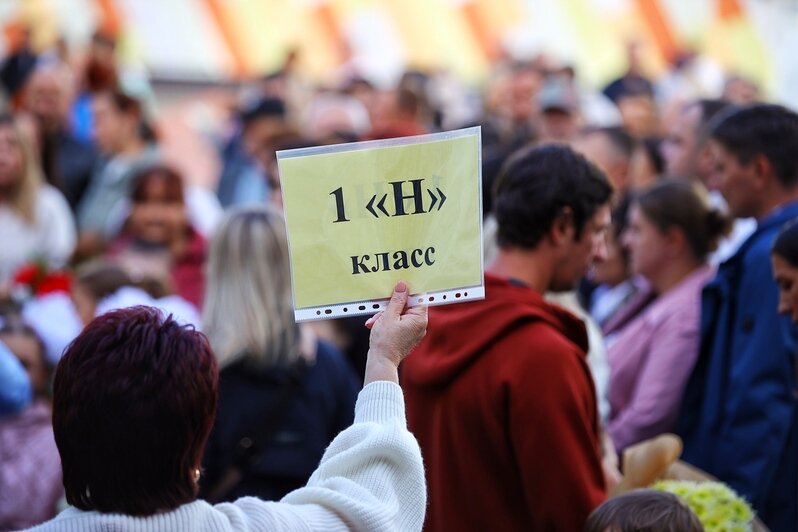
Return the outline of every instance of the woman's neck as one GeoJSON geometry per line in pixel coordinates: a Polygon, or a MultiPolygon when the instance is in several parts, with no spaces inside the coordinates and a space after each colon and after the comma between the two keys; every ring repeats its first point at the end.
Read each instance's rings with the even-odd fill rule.
{"type": "Polygon", "coordinates": [[[673,262],[661,272],[656,275],[648,277],[647,278],[656,293],[660,295],[666,293],[678,285],[687,277],[701,267],[706,264],[691,257],[686,257],[673,262]]]}

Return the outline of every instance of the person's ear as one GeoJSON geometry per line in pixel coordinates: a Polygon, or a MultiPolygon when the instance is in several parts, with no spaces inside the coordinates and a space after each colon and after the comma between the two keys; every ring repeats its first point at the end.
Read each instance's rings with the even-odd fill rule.
{"type": "Polygon", "coordinates": [[[554,247],[560,247],[574,240],[575,232],[575,226],[573,212],[570,207],[564,207],[556,217],[551,226],[549,233],[549,237],[554,247]]]}
{"type": "Polygon", "coordinates": [[[770,161],[765,155],[760,153],[754,156],[749,165],[752,171],[755,186],[759,189],[766,187],[774,179],[778,182],[773,166],[770,161]]]}
{"type": "Polygon", "coordinates": [[[708,176],[714,169],[715,160],[708,143],[705,143],[698,147],[696,155],[696,165],[700,176],[708,176]]]}
{"type": "Polygon", "coordinates": [[[663,233],[666,247],[666,252],[668,256],[672,257],[680,255],[686,247],[688,245],[686,235],[682,230],[674,226],[663,233]]]}

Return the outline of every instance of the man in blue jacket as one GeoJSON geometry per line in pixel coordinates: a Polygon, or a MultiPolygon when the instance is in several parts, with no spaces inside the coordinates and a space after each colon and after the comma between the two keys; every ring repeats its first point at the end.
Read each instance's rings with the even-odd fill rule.
{"type": "Polygon", "coordinates": [[[685,446],[683,459],[714,475],[734,488],[752,503],[759,516],[774,532],[798,530],[798,433],[796,419],[795,329],[786,316],[777,315],[778,291],[772,277],[770,252],[773,241],[783,224],[798,216],[798,114],[780,106],[760,104],[720,114],[710,126],[710,141],[721,191],[734,218],[754,217],[758,227],[730,259],[720,265],[716,278],[705,287],[702,300],[702,335],[699,359],[685,393],[680,430],[685,446]]]}

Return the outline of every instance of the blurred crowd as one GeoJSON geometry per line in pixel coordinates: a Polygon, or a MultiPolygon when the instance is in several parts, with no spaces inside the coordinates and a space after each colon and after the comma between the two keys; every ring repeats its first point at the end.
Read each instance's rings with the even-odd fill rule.
{"type": "MultiPolygon", "coordinates": [[[[547,461],[551,469],[483,483],[491,471],[473,471],[437,448],[451,443],[450,454],[491,453],[478,430],[440,435],[464,418],[449,401],[443,420],[425,415],[435,369],[410,357],[406,381],[410,427],[420,442],[429,476],[428,529],[458,529],[460,507],[474,502],[453,499],[447,484],[474,485],[497,500],[503,489],[530,491],[516,500],[473,506],[487,521],[462,510],[463,526],[490,526],[493,511],[512,529],[517,505],[531,507],[540,518],[524,528],[565,530],[580,524],[606,496],[624,449],[664,433],[677,432],[685,441],[684,459],[739,490],[773,531],[798,528],[798,446],[794,326],[778,313],[796,312],[787,297],[798,258],[796,239],[784,240],[777,285],[770,256],[777,233],[798,214],[798,118],[792,111],[765,102],[755,83],[732,73],[713,83],[701,76],[702,57],[688,52],[675,59],[665,76],[652,77],[643,68],[638,43],[627,45],[627,70],[603,87],[586,87],[573,67],[544,56],[498,63],[482,87],[469,87],[445,72],[406,71],[394,87],[379,87],[345,64],[328,85],[313,84],[298,70],[296,54],[289,54],[282,69],[240,84],[210,138],[220,170],[210,188],[164,157],[156,94],[147,80],[131,83],[118,61],[114,37],[97,32],[86,50],[34,50],[26,37],[1,60],[0,77],[5,104],[0,125],[0,366],[20,363],[27,373],[27,386],[0,382],[7,391],[23,390],[0,411],[0,530],[23,528],[51,519],[64,504],[61,465],[51,425],[51,375],[65,348],[97,315],[135,305],[152,305],[207,334],[221,370],[219,413],[205,451],[200,496],[212,501],[232,500],[247,494],[274,501],[306,483],[330,441],[351,423],[370,343],[361,317],[298,326],[295,322],[276,150],[414,135],[481,125],[486,265],[507,259],[506,249],[537,247],[516,224],[549,238],[557,221],[496,205],[515,167],[535,147],[564,146],[604,175],[612,193],[603,200],[584,199],[578,181],[535,212],[569,208],[577,235],[599,207],[607,207],[607,224],[596,229],[602,242],[590,251],[590,268],[575,268],[573,283],[532,286],[585,323],[588,381],[579,408],[593,409],[597,429],[556,401],[529,401],[540,409],[563,409],[568,420],[545,427],[545,431],[583,431],[580,441],[556,438],[513,450],[535,456],[505,456],[494,472],[523,468],[528,460],[547,461]],[[566,502],[541,495],[560,481],[566,502]],[[230,467],[246,463],[243,479],[227,482],[230,467]],[[569,472],[569,463],[599,470],[569,472]],[[256,455],[246,444],[260,439],[256,455]]],[[[505,340],[505,328],[482,335],[508,307],[500,305],[461,323],[432,313],[422,353],[435,352],[437,323],[470,338],[485,336],[484,350],[505,340]]],[[[488,279],[488,298],[509,288],[488,279]]],[[[549,197],[556,185],[544,184],[535,197],[549,197]]],[[[526,429],[507,422],[505,438],[526,429]]],[[[532,386],[533,395],[558,392],[532,386]]],[[[454,350],[460,345],[449,338],[441,343],[454,350]]]]}

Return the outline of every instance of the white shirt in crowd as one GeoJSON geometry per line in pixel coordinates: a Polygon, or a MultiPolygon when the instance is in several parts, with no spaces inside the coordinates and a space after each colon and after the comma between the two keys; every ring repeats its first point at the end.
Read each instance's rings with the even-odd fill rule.
{"type": "Polygon", "coordinates": [[[0,286],[7,284],[18,269],[27,263],[36,260],[43,259],[52,267],[62,267],[69,259],[76,244],[76,232],[75,223],[69,207],[63,195],[51,185],[43,184],[37,194],[35,208],[35,222],[30,224],[8,205],[0,204],[0,286]]]}
{"type": "MultiPolygon", "coordinates": [[[[709,262],[714,266],[716,266],[732,257],[740,247],[754,232],[757,226],[756,220],[752,218],[741,218],[739,219],[734,219],[731,232],[720,241],[717,250],[711,254],[709,262]]],[[[710,191],[710,204],[714,207],[722,210],[728,212],[728,206],[722,195],[717,191],[710,191]]]]}
{"type": "MultiPolygon", "coordinates": [[[[78,335],[84,327],[74,303],[70,295],[62,292],[55,292],[34,298],[24,303],[22,313],[25,322],[35,330],[44,343],[47,361],[53,366],[57,365],[66,348],[78,335]]],[[[158,299],[153,298],[140,288],[125,286],[97,302],[95,317],[113,310],[141,305],[158,308],[166,316],[170,315],[180,324],[191,325],[197,330],[201,330],[201,318],[194,306],[180,296],[171,295],[158,299]]]]}
{"type": "Polygon", "coordinates": [[[610,370],[605,343],[601,330],[591,315],[583,309],[575,291],[557,293],[549,292],[544,295],[548,302],[561,306],[583,321],[587,330],[589,343],[589,350],[587,354],[587,362],[594,381],[596,392],[597,406],[601,423],[605,424],[609,417],[610,411],[609,396],[610,370]]]}

